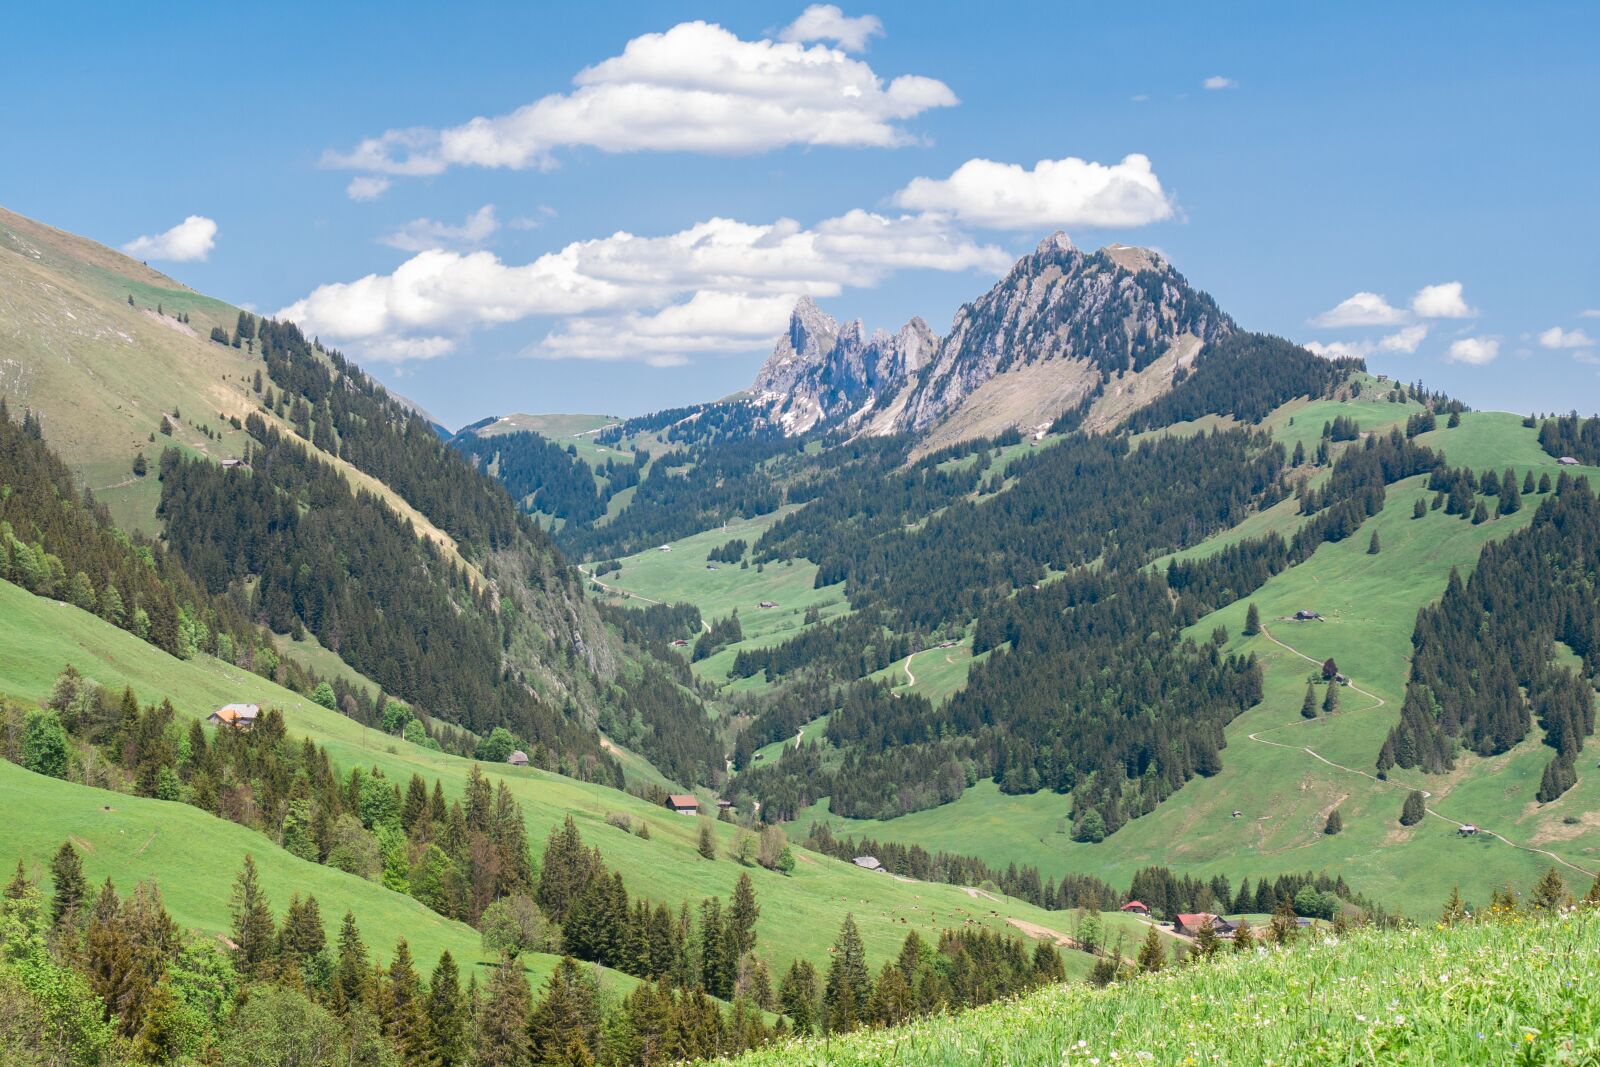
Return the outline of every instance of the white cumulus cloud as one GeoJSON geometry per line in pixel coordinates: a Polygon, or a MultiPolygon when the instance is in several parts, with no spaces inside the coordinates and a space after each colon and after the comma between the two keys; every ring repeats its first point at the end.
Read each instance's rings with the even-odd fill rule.
{"type": "Polygon", "coordinates": [[[1220,75],[1206,77],[1202,83],[1203,88],[1207,90],[1221,90],[1237,88],[1238,84],[1236,80],[1220,75]]]}
{"type": "Polygon", "coordinates": [[[1558,326],[1554,326],[1538,334],[1539,345],[1548,349],[1573,349],[1590,347],[1597,343],[1583,329],[1565,330],[1558,326]]]}
{"type": "Polygon", "coordinates": [[[322,286],[278,313],[320,336],[336,339],[360,351],[378,345],[392,358],[403,358],[408,340],[458,337],[475,329],[542,316],[563,320],[537,349],[537,354],[583,358],[637,358],[659,362],[694,352],[728,351],[762,345],[781,329],[793,301],[801,295],[834,296],[847,287],[873,286],[892,272],[914,269],[1003,272],[1011,258],[998,247],[980,244],[940,217],[909,215],[896,217],[856,210],[806,228],[790,218],[760,225],[715,217],[676,233],[655,237],[619,232],[605,238],[573,243],[522,265],[507,264],[491,253],[432,249],[416,254],[390,273],[322,286]]]}
{"type": "Polygon", "coordinates": [[[346,196],[353,201],[367,201],[379,198],[391,187],[391,179],[383,176],[359,175],[351,179],[346,188],[346,196]]]}
{"type": "Polygon", "coordinates": [[[392,175],[431,175],[455,166],[523,168],[553,166],[556,148],[585,145],[608,152],[687,151],[720,154],[749,154],[791,145],[890,147],[914,140],[900,123],[930,109],[956,105],[957,97],[943,81],[906,74],[886,82],[865,63],[838,49],[799,41],[743,40],[719,25],[696,20],[629,40],[621,53],[578,72],[571,93],[553,93],[502,116],[478,117],[449,129],[399,128],[365,140],[349,151],[325,153],[324,165],[392,175]]]}
{"type": "Polygon", "coordinates": [[[1312,324],[1323,327],[1341,327],[1398,324],[1407,320],[1406,311],[1391,306],[1381,294],[1360,290],[1334,307],[1312,319],[1312,324]]]}
{"type": "Polygon", "coordinates": [[[1429,326],[1422,324],[1414,324],[1406,326],[1394,333],[1380,339],[1377,345],[1378,351],[1408,354],[1414,354],[1429,332],[1429,326]]]}
{"type": "Polygon", "coordinates": [[[417,219],[407,223],[396,231],[380,238],[380,243],[405,251],[418,252],[438,248],[478,246],[500,229],[494,207],[491,203],[470,214],[460,225],[445,224],[426,218],[417,219]]]}
{"type": "Polygon", "coordinates": [[[1474,365],[1485,365],[1496,359],[1499,353],[1499,339],[1470,337],[1454,341],[1450,346],[1445,357],[1448,361],[1474,365]]]}
{"type": "Polygon", "coordinates": [[[905,208],[949,214],[976,225],[999,229],[1030,229],[1049,226],[1115,227],[1144,225],[1173,217],[1173,206],[1146,156],[1132,153],[1118,163],[1109,165],[1073,157],[1040,161],[1031,169],[981,158],[968,160],[945,179],[918,177],[894,195],[894,203],[905,208]]]}
{"type": "Polygon", "coordinates": [[[1376,340],[1309,342],[1302,347],[1324,358],[1354,357],[1363,359],[1375,353],[1413,354],[1429,334],[1429,326],[1422,324],[1411,324],[1376,340]]]}
{"type": "Polygon", "coordinates": [[[779,34],[779,39],[786,42],[832,41],[845,51],[858,52],[865,50],[869,37],[883,35],[884,31],[881,21],[875,16],[847,17],[838,6],[830,4],[813,4],[805,9],[799,17],[779,34]]]}
{"type": "Polygon", "coordinates": [[[140,236],[122,246],[123,251],[138,258],[181,262],[205,260],[214,246],[218,227],[214,220],[200,215],[190,215],[180,223],[160,234],[140,236]]]}
{"type": "Polygon", "coordinates": [[[639,359],[657,367],[685,364],[691,354],[743,352],[765,347],[785,329],[795,300],[787,295],[759,296],[743,293],[699,291],[686,300],[653,313],[629,313],[622,316],[568,319],[528,353],[546,358],[615,359],[639,359]]]}
{"type": "Polygon", "coordinates": [[[1468,318],[1478,313],[1465,302],[1463,295],[1463,286],[1460,281],[1424,286],[1413,296],[1411,306],[1414,313],[1421,318],[1468,318]]]}
{"type": "Polygon", "coordinates": [[[1350,358],[1365,358],[1371,351],[1371,343],[1336,341],[1324,343],[1315,341],[1305,343],[1302,347],[1320,357],[1327,359],[1350,358]]]}

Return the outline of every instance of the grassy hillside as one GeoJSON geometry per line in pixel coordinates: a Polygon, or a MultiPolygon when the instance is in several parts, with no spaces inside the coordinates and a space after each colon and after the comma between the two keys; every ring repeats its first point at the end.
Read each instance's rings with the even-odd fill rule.
{"type": "MultiPolygon", "coordinates": [[[[1436,906],[1441,888],[1455,882],[1480,901],[1497,885],[1529,882],[1551,860],[1488,837],[1462,841],[1443,817],[1406,829],[1396,821],[1406,789],[1421,787],[1437,794],[1429,804],[1446,817],[1486,826],[1517,842],[1545,848],[1587,872],[1600,869],[1600,828],[1594,816],[1600,776],[1581,760],[1579,785],[1552,805],[1532,803],[1548,753],[1533,735],[1506,755],[1485,761],[1469,755],[1443,780],[1401,771],[1385,784],[1367,778],[1385,734],[1394,722],[1409,663],[1410,639],[1416,609],[1442,592],[1451,565],[1470,569],[1484,541],[1525,525],[1533,509],[1479,526],[1432,511],[1422,521],[1410,518],[1415,499],[1432,495],[1415,479],[1390,489],[1388,506],[1355,537],[1322,547],[1304,564],[1276,577],[1249,599],[1257,603],[1270,634],[1241,638],[1246,602],[1234,604],[1197,623],[1190,634],[1203,639],[1219,624],[1233,635],[1227,649],[1257,654],[1265,671],[1265,700],[1229,725],[1222,773],[1190,782],[1177,796],[1097,846],[1070,840],[1065,798],[1048,793],[1006,797],[990,782],[979,783],[954,804],[884,822],[833,818],[836,830],[918,843],[929,849],[967,850],[995,864],[1034,864],[1045,874],[1090,873],[1124,885],[1139,867],[1161,863],[1197,875],[1259,876],[1289,870],[1326,869],[1344,874],[1355,887],[1411,914],[1426,915],[1436,906]],[[1338,715],[1307,722],[1299,712],[1311,663],[1297,651],[1319,662],[1331,656],[1372,699],[1346,689],[1338,715]],[[1323,612],[1327,622],[1299,624],[1277,621],[1303,607],[1323,612]],[[1327,812],[1338,806],[1346,829],[1335,837],[1321,833],[1327,812]],[[1366,554],[1369,528],[1379,530],[1383,550],[1377,557],[1366,554]],[[1301,750],[1306,747],[1352,771],[1334,767],[1301,750]]],[[[826,816],[825,802],[800,816],[801,825],[826,816]]]]}
{"type": "MultiPolygon", "coordinates": [[[[161,489],[154,475],[136,479],[129,468],[141,451],[151,463],[169,445],[218,460],[243,456],[249,436],[226,421],[256,412],[283,430],[288,425],[263,412],[250,386],[262,364],[258,354],[208,340],[213,326],[233,332],[239,311],[96,243],[0,209],[0,392],[18,413],[25,407],[41,414],[48,443],[110,510],[120,528],[159,533],[155,513],[161,489]],[[173,416],[171,438],[158,433],[163,415],[173,416]]],[[[454,539],[385,485],[335,456],[324,455],[355,488],[374,492],[419,532],[460,562],[454,539]]]]}
{"type": "MultiPolygon", "coordinates": [[[[180,926],[210,934],[227,933],[231,923],[229,904],[233,882],[247,853],[255,858],[262,884],[280,918],[291,894],[317,896],[331,944],[346,910],[354,911],[373,954],[387,959],[398,936],[406,937],[416,955],[430,965],[446,948],[465,965],[485,959],[477,932],[467,925],[443,918],[410,898],[344,872],[294,857],[260,834],[187,805],[118,794],[48,778],[0,760],[0,787],[14,811],[27,811],[27,819],[9,819],[0,836],[0,857],[10,870],[20,858],[36,873],[47,873],[50,860],[63,841],[70,840],[82,855],[86,879],[95,886],[110,876],[123,893],[147,878],[160,884],[165,905],[180,926]]],[[[542,973],[555,961],[542,957],[535,964],[542,973]]]]}
{"type": "MultiPolygon", "coordinates": [[[[855,914],[874,965],[896,952],[909,929],[934,938],[939,929],[969,924],[1016,932],[1009,919],[1062,933],[1063,916],[1008,899],[972,895],[958,887],[920,883],[861,870],[843,862],[797,849],[799,863],[790,878],[758,867],[742,868],[726,857],[737,828],[729,824],[713,823],[721,858],[709,863],[696,852],[697,821],[650,805],[629,795],[532,769],[494,765],[483,768],[492,781],[505,780],[525,811],[531,841],[538,847],[569,812],[588,842],[598,847],[636,893],[667,903],[729,895],[740,871],[750,871],[762,909],[758,930],[762,952],[780,973],[794,957],[823,960],[846,910],[855,914]],[[649,824],[649,841],[606,824],[605,816],[612,811],[649,824]]],[[[325,746],[340,767],[375,766],[402,782],[414,772],[443,781],[448,796],[461,796],[471,762],[420,748],[362,726],[213,658],[178,661],[75,608],[34,597],[6,582],[0,585],[0,692],[35,701],[45,699],[60,667],[70,661],[90,678],[115,688],[131,684],[143,702],[170,696],[182,718],[203,717],[225,702],[246,700],[283,709],[291,735],[306,736],[325,746]]],[[[14,821],[0,827],[0,864],[24,852],[14,821]]],[[[1088,958],[1071,952],[1073,973],[1087,971],[1088,958]]],[[[238,865],[229,862],[222,872],[229,878],[238,865]]]]}
{"type": "Polygon", "coordinates": [[[707,554],[736,538],[753,545],[767,529],[793,509],[785,508],[766,516],[727,525],[670,543],[664,552],[659,546],[619,560],[622,570],[601,577],[602,587],[628,596],[661,603],[693,602],[707,622],[738,611],[745,639],[694,665],[696,674],[717,683],[726,683],[734,659],[741,648],[772,646],[802,631],[807,610],[815,606],[824,620],[848,613],[842,584],[814,589],[817,566],[803,559],[768,564],[758,570],[755,566],[741,567],[739,563],[708,563],[707,554]],[[760,608],[763,601],[777,605],[773,608],[760,608]]]}
{"type": "MultiPolygon", "coordinates": [[[[797,825],[830,818],[837,832],[883,838],[980,856],[991,864],[1033,864],[1045,875],[1090,873],[1124,886],[1138,868],[1159,863],[1196,875],[1258,876],[1291,870],[1324,869],[1344,874],[1356,888],[1415,915],[1433,910],[1441,888],[1455,882],[1480,901],[1498,884],[1528,882],[1551,857],[1506,843],[1544,850],[1583,871],[1600,870],[1600,777],[1591,760],[1579,760],[1579,784],[1552,805],[1533,801],[1548,754],[1537,731],[1510,753],[1486,761],[1467,754],[1447,777],[1397,771],[1386,784],[1367,778],[1404,690],[1416,611],[1440,595],[1452,566],[1469,572],[1483,544],[1521,528],[1531,519],[1536,497],[1520,513],[1476,526],[1431,510],[1421,521],[1411,518],[1414,502],[1432,497],[1419,477],[1390,488],[1384,511],[1342,543],[1324,545],[1305,563],[1279,575],[1252,596],[1272,636],[1241,637],[1247,602],[1232,604],[1192,626],[1189,635],[1203,641],[1220,624],[1231,636],[1226,651],[1255,653],[1264,665],[1266,699],[1230,724],[1221,774],[1189,782],[1178,795],[1098,846],[1071,841],[1066,799],[1048,792],[1007,797],[991,782],[980,782],[953,804],[883,822],[830,817],[825,799],[799,815],[797,825]],[[1338,716],[1307,722],[1298,712],[1312,662],[1332,657],[1371,698],[1346,690],[1338,716]],[[1430,790],[1438,817],[1411,828],[1399,827],[1396,816],[1407,789],[1430,790]],[[1450,820],[1483,825],[1507,838],[1458,839],[1450,820]],[[1320,611],[1328,621],[1309,625],[1275,621],[1303,608],[1320,611]],[[1331,809],[1339,807],[1345,830],[1332,838],[1320,832],[1331,809]],[[1365,552],[1373,530],[1381,537],[1380,555],[1365,552]]],[[[1467,413],[1458,429],[1440,429],[1421,438],[1455,463],[1553,476],[1561,470],[1515,414],[1467,413]]],[[[1312,447],[1324,421],[1347,410],[1372,429],[1403,420],[1414,405],[1299,401],[1266,420],[1280,433],[1310,428],[1312,447]]],[[[1276,531],[1289,536],[1302,520],[1291,499],[1179,555],[1203,558],[1241,539],[1276,531]]],[[[919,688],[935,696],[961,683],[948,677],[962,659],[959,648],[912,657],[919,688]]],[[[904,682],[904,662],[883,673],[904,682]]],[[[1600,481],[1600,469],[1566,469],[1600,481]]]]}
{"type": "Polygon", "coordinates": [[[739,1058],[741,1065],[948,1065],[995,1062],[1020,1067],[1066,1064],[1427,1064],[1594,1063],[1600,1058],[1600,998],[1595,997],[1600,916],[1587,909],[1576,915],[1419,930],[1371,931],[1164,972],[1098,990],[1066,984],[970,1012],[817,1042],[777,1046],[739,1058]]]}

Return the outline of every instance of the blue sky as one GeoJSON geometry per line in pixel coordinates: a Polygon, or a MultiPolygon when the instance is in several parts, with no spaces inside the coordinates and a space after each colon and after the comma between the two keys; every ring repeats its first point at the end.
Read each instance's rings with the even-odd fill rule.
{"type": "Polygon", "coordinates": [[[269,313],[287,309],[451,426],[508,410],[634,413],[717,397],[749,383],[796,296],[811,292],[832,313],[892,329],[917,314],[937,329],[1046,233],[1061,227],[1084,248],[1117,241],[1155,246],[1245,326],[1368,357],[1373,369],[1445,389],[1479,408],[1600,409],[1600,136],[1600,4],[994,5],[871,2],[837,9],[791,4],[377,5],[210,5],[31,7],[8,15],[0,88],[0,204],[55,225],[139,252],[190,286],[269,313]]]}

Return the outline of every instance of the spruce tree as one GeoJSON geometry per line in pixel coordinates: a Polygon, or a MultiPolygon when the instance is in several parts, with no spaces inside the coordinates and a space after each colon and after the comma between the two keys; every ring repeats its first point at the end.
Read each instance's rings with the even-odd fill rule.
{"type": "Polygon", "coordinates": [[[1367,555],[1378,555],[1381,549],[1379,534],[1375,528],[1371,535],[1367,551],[1367,555]]]}
{"type": "Polygon", "coordinates": [[[1556,867],[1551,866],[1534,887],[1530,895],[1530,906],[1541,911],[1552,913],[1559,909],[1570,900],[1564,880],[1556,867]]]}
{"type": "Polygon", "coordinates": [[[755,925],[761,910],[756,900],[754,889],[748,873],[741,872],[735,887],[727,918],[728,929],[735,949],[735,958],[743,956],[755,947],[756,939],[755,925]]]}
{"type": "Polygon", "coordinates": [[[370,963],[353,912],[347,911],[344,916],[338,942],[338,957],[334,974],[333,1007],[343,1016],[368,1006],[372,996],[370,963]]]}
{"type": "Polygon", "coordinates": [[[1137,967],[1141,973],[1151,973],[1159,971],[1166,965],[1167,955],[1157,928],[1151,924],[1137,956],[1137,967]]]}
{"type": "Polygon", "coordinates": [[[805,1035],[814,1031],[816,1025],[818,995],[816,970],[809,960],[797,959],[792,964],[779,986],[778,997],[780,1009],[793,1025],[796,1034],[805,1035]]]}
{"type": "Polygon", "coordinates": [[[1208,919],[1202,923],[1196,934],[1194,950],[1195,956],[1201,959],[1209,959],[1215,956],[1220,949],[1221,941],[1216,932],[1212,921],[1208,919]]]}
{"type": "Polygon", "coordinates": [[[1313,683],[1308,681],[1303,700],[1301,710],[1302,717],[1309,719],[1314,718],[1318,715],[1318,704],[1313,683]]]}
{"type": "Polygon", "coordinates": [[[1422,821],[1426,815],[1425,798],[1421,791],[1413,790],[1407,796],[1403,805],[1400,821],[1401,825],[1408,826],[1414,825],[1422,821]]]}
{"type": "Polygon", "coordinates": [[[1453,886],[1451,893],[1442,910],[1440,921],[1443,925],[1452,926],[1461,923],[1467,918],[1467,910],[1459,890],[1459,886],[1453,886]]]}
{"type": "Polygon", "coordinates": [[[1477,503],[1473,511],[1471,521],[1473,525],[1478,525],[1488,520],[1488,512],[1484,502],[1481,498],[1477,503]]]}
{"type": "Polygon", "coordinates": [[[1336,808],[1328,814],[1323,832],[1326,835],[1332,836],[1342,832],[1343,826],[1342,821],[1342,817],[1338,808],[1336,808]]]}
{"type": "Polygon", "coordinates": [[[1246,919],[1241,919],[1236,928],[1233,940],[1233,950],[1237,953],[1244,953],[1252,950],[1255,946],[1255,937],[1250,923],[1246,919]]]}
{"type": "Polygon", "coordinates": [[[87,892],[87,884],[83,874],[81,859],[70,842],[63,842],[51,864],[53,887],[51,907],[52,925],[59,926],[77,914],[85,899],[87,892]]]}
{"type": "Polygon", "coordinates": [[[1323,713],[1331,715],[1338,710],[1340,685],[1336,680],[1327,684],[1321,707],[1323,713]]]}
{"type": "Polygon", "coordinates": [[[1425,517],[1427,509],[1424,500],[1420,497],[1414,502],[1413,515],[1413,519],[1420,519],[1425,517]]]}
{"type": "Polygon", "coordinates": [[[1499,515],[1509,515],[1521,510],[1521,494],[1517,486],[1515,479],[1514,471],[1508,468],[1502,478],[1498,509],[1499,515]]]}
{"type": "Polygon", "coordinates": [[[914,1012],[913,995],[904,975],[894,961],[886,961],[874,986],[867,1010],[870,1021],[876,1026],[893,1026],[905,1022],[914,1012]]]}
{"type": "Polygon", "coordinates": [[[571,957],[564,957],[549,977],[544,994],[530,1015],[528,1029],[536,1062],[547,1064],[589,1062],[598,1050],[601,1020],[597,989],[591,976],[571,957]]]}
{"type": "Polygon", "coordinates": [[[384,1035],[400,1054],[404,1063],[420,1062],[427,1048],[426,1020],[422,1012],[422,994],[421,985],[407,941],[402,937],[397,943],[388,971],[380,1018],[384,1035]]]}
{"type": "Polygon", "coordinates": [[[847,913],[834,947],[823,998],[823,1024],[828,1033],[841,1033],[855,1029],[865,1021],[867,1004],[871,993],[871,978],[867,968],[863,943],[852,914],[847,913]]]}
{"type": "Polygon", "coordinates": [[[499,965],[494,968],[477,1017],[474,1064],[478,1067],[525,1067],[530,1061],[530,1042],[528,1024],[530,992],[524,976],[506,960],[499,965]]]}
{"type": "Polygon", "coordinates": [[[1248,606],[1247,615],[1243,632],[1244,636],[1256,636],[1261,632],[1261,628],[1259,612],[1256,604],[1252,601],[1248,606]]]}
{"type": "Polygon", "coordinates": [[[711,822],[707,819],[700,819],[697,850],[700,856],[707,860],[715,860],[716,856],[715,842],[711,822]]]}
{"type": "Polygon", "coordinates": [[[253,856],[247,853],[241,870],[235,882],[231,904],[232,921],[231,936],[235,946],[235,965],[241,976],[249,981],[267,977],[276,944],[276,929],[269,902],[260,884],[253,856]]]}

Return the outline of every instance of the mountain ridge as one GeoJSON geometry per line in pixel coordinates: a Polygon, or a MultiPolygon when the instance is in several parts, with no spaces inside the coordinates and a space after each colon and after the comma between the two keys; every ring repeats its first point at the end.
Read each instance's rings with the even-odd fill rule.
{"type": "Polygon", "coordinates": [[[859,319],[841,323],[803,296],[749,391],[786,435],[803,434],[823,424],[840,424],[872,437],[909,432],[931,438],[934,447],[1014,429],[1035,433],[1086,402],[1101,404],[1099,425],[1114,422],[1109,413],[1126,414],[1130,394],[1145,403],[1169,389],[1177,371],[1191,363],[1201,347],[1238,329],[1207,294],[1196,290],[1156,251],[1117,244],[1086,254],[1059,230],[1045,237],[986,293],[957,310],[948,333],[938,337],[919,316],[892,334],[880,329],[868,335],[859,319]]]}

